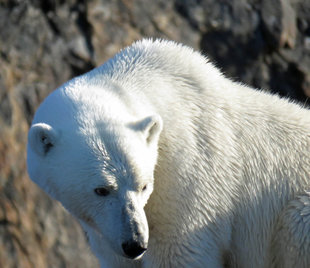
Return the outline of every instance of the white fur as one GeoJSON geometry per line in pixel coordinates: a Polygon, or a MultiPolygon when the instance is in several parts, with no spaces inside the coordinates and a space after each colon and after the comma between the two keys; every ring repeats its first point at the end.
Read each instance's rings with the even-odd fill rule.
{"type": "Polygon", "coordinates": [[[198,53],[189,48],[172,42],[143,40],[125,49],[103,65],[66,83],[48,97],[39,108],[32,123],[38,130],[30,130],[28,149],[28,169],[31,178],[77,217],[88,236],[91,247],[103,267],[224,267],[285,267],[310,267],[309,215],[310,203],[308,194],[310,177],[310,112],[286,100],[248,87],[225,78],[214,66],[198,53]],[[148,246],[146,253],[137,260],[130,260],[123,255],[121,243],[132,238],[148,246]],[[94,189],[99,186],[104,186],[112,192],[107,196],[95,196],[94,189]],[[50,139],[36,139],[43,133],[53,133],[50,139]],[[46,148],[46,141],[55,142],[46,148]]]}

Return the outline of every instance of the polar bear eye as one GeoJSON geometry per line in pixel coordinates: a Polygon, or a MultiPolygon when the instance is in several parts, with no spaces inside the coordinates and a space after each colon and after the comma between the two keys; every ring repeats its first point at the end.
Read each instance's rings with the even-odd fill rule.
{"type": "Polygon", "coordinates": [[[103,187],[99,187],[99,188],[94,189],[94,191],[97,195],[101,196],[105,196],[109,195],[110,191],[103,187]]]}
{"type": "Polygon", "coordinates": [[[147,185],[145,185],[142,189],[142,191],[145,191],[147,189],[147,185]]]}

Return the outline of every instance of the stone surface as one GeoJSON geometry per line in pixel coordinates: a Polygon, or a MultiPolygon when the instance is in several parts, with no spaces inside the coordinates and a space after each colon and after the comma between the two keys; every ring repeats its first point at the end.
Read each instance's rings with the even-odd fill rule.
{"type": "Polygon", "coordinates": [[[81,74],[102,63],[123,47],[142,37],[157,37],[175,40],[186,44],[202,51],[224,71],[231,78],[292,98],[308,106],[307,99],[310,95],[310,1],[304,0],[221,0],[176,0],[172,1],[132,0],[115,0],[111,1],[97,0],[86,1],[80,0],[0,0],[0,267],[98,267],[97,261],[90,253],[82,231],[76,222],[57,202],[53,201],[29,180],[26,171],[26,153],[25,149],[28,129],[35,111],[42,99],[59,85],[74,76],[81,74]]]}

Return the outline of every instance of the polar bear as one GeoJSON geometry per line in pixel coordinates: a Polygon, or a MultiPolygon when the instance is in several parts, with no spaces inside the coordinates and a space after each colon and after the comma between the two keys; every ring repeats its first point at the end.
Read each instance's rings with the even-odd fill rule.
{"type": "Polygon", "coordinates": [[[202,55],[185,46],[170,41],[156,40],[141,40],[124,49],[103,65],[66,83],[49,95],[36,112],[28,137],[27,167],[30,177],[52,197],[61,202],[65,208],[77,218],[87,235],[91,249],[98,258],[102,267],[310,267],[310,199],[309,195],[310,177],[310,112],[298,105],[276,96],[246,86],[228,79],[202,55]]]}

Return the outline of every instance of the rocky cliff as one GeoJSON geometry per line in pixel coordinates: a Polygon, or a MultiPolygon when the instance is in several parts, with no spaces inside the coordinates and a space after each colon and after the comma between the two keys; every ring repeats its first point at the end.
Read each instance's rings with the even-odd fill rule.
{"type": "Polygon", "coordinates": [[[28,179],[25,162],[26,156],[25,148],[28,129],[35,110],[46,95],[71,77],[81,74],[102,63],[123,47],[142,37],[159,37],[179,41],[202,51],[222,69],[231,78],[292,98],[306,105],[310,92],[310,1],[304,0],[220,0],[170,0],[116,0],[112,1],[98,0],[85,1],[81,0],[0,0],[0,267],[98,267],[97,261],[90,253],[82,232],[73,218],[57,203],[49,198],[28,179]]]}

